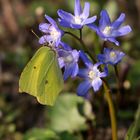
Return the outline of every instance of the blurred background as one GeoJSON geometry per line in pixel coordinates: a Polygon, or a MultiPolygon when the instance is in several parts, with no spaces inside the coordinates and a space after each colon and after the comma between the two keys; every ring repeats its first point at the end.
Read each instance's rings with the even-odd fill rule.
{"type": "MultiPolygon", "coordinates": [[[[78,84],[78,79],[70,80],[72,79],[67,80],[63,92],[58,98],[54,107],[43,106],[38,103],[34,97],[26,94],[18,94],[18,85],[19,77],[24,67],[29,60],[40,46],[36,37],[31,31],[32,29],[38,36],[42,36],[38,28],[38,23],[45,21],[44,14],[49,15],[55,19],[57,19],[57,10],[62,9],[73,13],[74,0],[0,0],[0,140],[104,140],[111,140],[111,133],[110,122],[107,104],[101,91],[94,95],[92,90],[88,101],[84,99],[76,96],[76,88],[78,84]]],[[[121,94],[117,94],[117,89],[116,80],[114,74],[114,70],[110,68],[111,73],[108,78],[108,81],[113,92],[112,95],[115,107],[117,113],[118,133],[119,140],[124,140],[130,126],[133,124],[130,135],[134,138],[140,136],[140,106],[138,110],[138,107],[140,100],[140,0],[88,0],[91,4],[91,15],[97,15],[99,19],[99,14],[102,9],[107,9],[113,21],[123,11],[126,15],[125,24],[129,24],[132,28],[133,32],[126,36],[118,39],[121,43],[120,49],[124,51],[126,55],[119,67],[121,87],[121,94]]],[[[88,47],[95,51],[98,55],[100,47],[103,42],[98,38],[94,32],[85,27],[84,30],[84,40],[88,47]]],[[[75,40],[67,35],[62,39],[73,47],[81,45],[75,40]]],[[[86,1],[81,0],[83,4],[86,1]]]]}

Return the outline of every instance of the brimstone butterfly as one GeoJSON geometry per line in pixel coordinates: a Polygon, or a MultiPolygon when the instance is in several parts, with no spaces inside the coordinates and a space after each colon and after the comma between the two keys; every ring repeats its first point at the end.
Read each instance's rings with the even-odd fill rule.
{"type": "Polygon", "coordinates": [[[19,92],[25,92],[36,97],[39,103],[46,105],[53,105],[55,102],[56,98],[61,91],[63,87],[63,78],[61,70],[59,67],[59,66],[56,54],[53,50],[48,47],[46,47],[44,46],[39,49],[28,63],[21,74],[19,82],[19,92]]]}

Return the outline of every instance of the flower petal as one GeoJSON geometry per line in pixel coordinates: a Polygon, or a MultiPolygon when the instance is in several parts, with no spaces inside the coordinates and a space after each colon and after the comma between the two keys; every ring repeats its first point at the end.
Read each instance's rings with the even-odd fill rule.
{"type": "Polygon", "coordinates": [[[128,25],[122,27],[118,30],[119,34],[118,36],[123,36],[127,34],[132,31],[131,27],[128,25]]]}
{"type": "Polygon", "coordinates": [[[45,17],[49,22],[51,24],[57,29],[58,29],[58,27],[56,23],[52,18],[47,15],[45,15],[45,17]]]}
{"type": "Polygon", "coordinates": [[[96,79],[92,81],[92,86],[95,92],[97,92],[100,88],[102,84],[102,80],[100,78],[96,78],[96,79]]]}
{"type": "Polygon", "coordinates": [[[70,51],[72,50],[70,46],[67,44],[63,42],[60,42],[60,44],[65,50],[70,51]]]}
{"type": "Polygon", "coordinates": [[[112,27],[115,29],[116,29],[123,23],[125,18],[125,14],[123,13],[117,18],[119,19],[117,19],[112,23],[112,27]]]}
{"type": "Polygon", "coordinates": [[[80,56],[86,66],[89,67],[93,66],[93,65],[86,55],[83,51],[80,51],[80,56]]]}
{"type": "Polygon", "coordinates": [[[83,24],[90,24],[94,22],[95,22],[95,21],[97,18],[97,16],[93,16],[93,17],[86,19],[83,24]]]}
{"type": "Polygon", "coordinates": [[[77,50],[73,50],[72,52],[72,56],[73,56],[75,62],[78,62],[79,56],[79,52],[77,50]]]}
{"type": "Polygon", "coordinates": [[[68,22],[73,20],[74,18],[72,14],[64,11],[62,10],[58,10],[57,12],[60,18],[64,19],[65,21],[69,21],[68,22]]]}
{"type": "Polygon", "coordinates": [[[101,62],[97,62],[96,65],[95,63],[93,67],[97,69],[97,67],[98,67],[103,63],[101,62]]]}
{"type": "Polygon", "coordinates": [[[59,18],[58,20],[61,26],[65,27],[69,27],[67,28],[71,27],[69,22],[59,18]]]}
{"type": "Polygon", "coordinates": [[[104,62],[105,58],[104,54],[98,54],[97,57],[100,62],[104,62]]]}
{"type": "Polygon", "coordinates": [[[80,69],[78,73],[78,76],[82,78],[87,78],[88,76],[88,69],[80,69]]]}
{"type": "Polygon", "coordinates": [[[71,28],[77,29],[81,29],[82,27],[82,25],[72,24],[71,23],[71,28]]]}
{"type": "Polygon", "coordinates": [[[121,44],[114,38],[108,38],[109,41],[114,43],[118,46],[121,44]]]}
{"type": "Polygon", "coordinates": [[[85,96],[85,93],[86,95],[88,91],[91,87],[91,85],[90,81],[87,80],[81,83],[80,84],[77,89],[77,94],[80,96],[85,96]]]}
{"type": "Polygon", "coordinates": [[[40,23],[39,26],[39,30],[45,33],[48,33],[49,31],[49,27],[50,29],[51,24],[44,23],[40,23]]]}
{"type": "Polygon", "coordinates": [[[108,14],[106,10],[102,10],[100,14],[101,17],[99,21],[99,26],[102,31],[106,26],[110,26],[111,22],[108,14]]]}
{"type": "Polygon", "coordinates": [[[64,65],[64,61],[62,57],[61,57],[59,58],[58,59],[59,67],[62,68],[63,68],[65,64],[64,65]]]}
{"type": "Polygon", "coordinates": [[[83,10],[83,14],[82,12],[81,16],[83,19],[87,19],[89,16],[89,11],[90,13],[89,9],[90,11],[90,6],[89,2],[85,2],[84,9],[83,10]]]}
{"type": "Polygon", "coordinates": [[[72,71],[73,73],[73,68],[71,64],[68,66],[65,65],[65,69],[63,77],[64,77],[64,82],[70,75],[71,77],[72,71]]]}
{"type": "Polygon", "coordinates": [[[72,67],[73,67],[73,70],[71,76],[72,78],[76,76],[77,75],[79,71],[79,67],[77,63],[74,63],[72,67]]]}
{"type": "Polygon", "coordinates": [[[75,16],[80,16],[81,12],[82,12],[82,9],[80,4],[80,0],[75,0],[75,5],[74,12],[75,16]]]}
{"type": "Polygon", "coordinates": [[[105,71],[100,73],[100,77],[106,77],[108,74],[108,70],[107,66],[105,66],[104,70],[105,71]]]}
{"type": "Polygon", "coordinates": [[[51,36],[49,35],[46,35],[42,36],[39,40],[39,44],[44,44],[52,40],[51,36]]]}

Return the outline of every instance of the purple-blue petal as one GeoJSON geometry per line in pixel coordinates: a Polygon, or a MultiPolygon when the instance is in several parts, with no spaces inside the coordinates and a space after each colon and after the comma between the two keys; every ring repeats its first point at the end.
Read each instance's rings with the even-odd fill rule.
{"type": "Polygon", "coordinates": [[[111,22],[108,14],[106,10],[102,10],[100,14],[101,17],[99,21],[99,26],[102,31],[106,26],[110,26],[111,22]]]}
{"type": "Polygon", "coordinates": [[[60,10],[57,11],[58,14],[60,18],[66,21],[72,21],[74,18],[72,14],[64,11],[60,9],[60,10]]]}
{"type": "Polygon", "coordinates": [[[108,74],[108,70],[107,66],[105,66],[104,70],[105,71],[100,73],[100,77],[106,77],[108,74]]]}
{"type": "Polygon", "coordinates": [[[73,49],[67,44],[63,42],[60,42],[60,44],[65,50],[70,51],[73,49]]]}
{"type": "Polygon", "coordinates": [[[75,16],[80,16],[81,12],[82,12],[82,9],[80,4],[80,0],[75,0],[75,5],[74,12],[75,16]]]}
{"type": "MultiPolygon", "coordinates": [[[[97,16],[93,16],[93,17],[86,19],[83,24],[86,24],[84,25],[89,24],[90,24],[94,22],[95,22],[95,21],[97,18],[97,16]]],[[[94,28],[96,27],[91,27],[94,28]]],[[[93,26],[94,26],[94,25],[93,24],[93,26]]]]}
{"type": "Polygon", "coordinates": [[[63,74],[64,81],[69,77],[70,77],[73,71],[73,66],[72,65],[66,66],[65,64],[64,76],[63,74]]]}
{"type": "Polygon", "coordinates": [[[71,27],[69,22],[59,18],[58,20],[61,26],[65,27],[69,27],[70,28],[71,27]]]}
{"type": "Polygon", "coordinates": [[[91,67],[91,65],[93,65],[89,59],[88,58],[86,54],[82,51],[80,51],[80,56],[84,63],[87,67],[91,67]]]}
{"type": "Polygon", "coordinates": [[[114,38],[108,38],[109,41],[114,43],[118,46],[121,44],[114,38]]]}
{"type": "Polygon", "coordinates": [[[51,24],[44,23],[40,23],[39,26],[39,30],[45,33],[48,33],[49,31],[49,26],[50,28],[51,24]]]}
{"type": "Polygon", "coordinates": [[[88,76],[88,69],[79,69],[78,76],[82,78],[87,78],[88,76]]]}
{"type": "Polygon", "coordinates": [[[96,26],[98,25],[93,24],[88,24],[87,26],[91,29],[95,31],[96,32],[100,31],[98,30],[100,29],[96,26]]]}
{"type": "Polygon", "coordinates": [[[83,19],[87,19],[89,16],[90,9],[90,5],[89,2],[85,2],[84,9],[83,10],[83,14],[82,12],[81,16],[83,19]]]}
{"type": "Polygon", "coordinates": [[[104,62],[105,58],[104,54],[98,54],[97,57],[100,62],[104,62]]]}
{"type": "Polygon", "coordinates": [[[113,22],[111,26],[115,29],[119,28],[122,23],[123,23],[125,18],[125,14],[123,13],[117,18],[119,19],[117,19],[113,22]]]}
{"type": "Polygon", "coordinates": [[[100,88],[102,84],[102,80],[100,78],[96,78],[96,79],[92,81],[92,86],[95,92],[97,92],[100,88]]]}
{"type": "Polygon", "coordinates": [[[75,50],[72,51],[72,55],[73,57],[75,62],[77,62],[79,58],[79,51],[75,50]]]}
{"type": "Polygon", "coordinates": [[[63,68],[65,64],[63,58],[59,57],[61,58],[58,58],[59,67],[62,68],[63,68]]]}
{"type": "Polygon", "coordinates": [[[79,71],[79,67],[77,63],[73,63],[73,67],[72,65],[73,69],[71,76],[72,78],[76,76],[77,75],[79,71]]]}
{"type": "Polygon", "coordinates": [[[58,27],[56,23],[52,18],[47,15],[45,15],[45,17],[49,22],[51,24],[57,29],[58,29],[58,27]]]}
{"type": "Polygon", "coordinates": [[[61,39],[62,38],[58,38],[55,43],[55,46],[58,47],[60,45],[61,39]]]}
{"type": "Polygon", "coordinates": [[[49,35],[46,35],[42,36],[39,40],[39,44],[44,44],[50,41],[51,40],[51,36],[49,35]]]}
{"type": "Polygon", "coordinates": [[[103,63],[101,62],[97,62],[96,65],[95,63],[93,67],[97,68],[103,63]]]}
{"type": "Polygon", "coordinates": [[[84,25],[72,24],[71,23],[71,28],[76,29],[81,29],[83,26],[84,25]]]}
{"type": "Polygon", "coordinates": [[[118,30],[119,34],[118,36],[123,36],[127,34],[132,31],[131,27],[128,25],[122,27],[118,30]]]}
{"type": "Polygon", "coordinates": [[[90,88],[91,88],[91,84],[90,81],[86,80],[87,81],[82,81],[84,82],[80,83],[77,89],[77,95],[81,96],[85,96],[90,88]]]}

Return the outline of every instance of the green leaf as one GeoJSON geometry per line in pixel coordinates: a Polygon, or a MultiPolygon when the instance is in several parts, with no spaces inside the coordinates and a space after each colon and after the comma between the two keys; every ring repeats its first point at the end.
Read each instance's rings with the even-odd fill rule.
{"type": "Polygon", "coordinates": [[[47,124],[47,128],[48,127],[55,131],[60,132],[66,131],[71,132],[73,132],[86,129],[86,125],[85,123],[86,119],[82,116],[80,114],[78,110],[78,109],[77,105],[84,102],[82,98],[75,95],[65,94],[63,95],[61,95],[56,102],[55,106],[53,108],[49,108],[47,115],[50,120],[47,124]]]}
{"type": "Polygon", "coordinates": [[[136,114],[134,123],[131,125],[127,133],[125,140],[134,140],[137,136],[137,135],[140,130],[140,103],[136,114]]]}
{"type": "Polygon", "coordinates": [[[37,128],[35,128],[27,132],[24,136],[23,140],[57,140],[58,138],[59,137],[55,134],[56,133],[50,130],[37,128]]]}
{"type": "Polygon", "coordinates": [[[26,66],[23,71],[20,77],[19,84],[19,92],[25,92],[36,97],[39,102],[40,103],[46,105],[53,105],[58,95],[61,91],[63,87],[63,79],[61,69],[59,68],[58,61],[56,55],[54,51],[47,47],[41,47],[35,54],[33,57],[26,66]]]}

